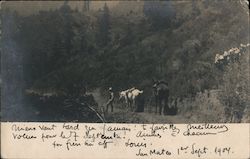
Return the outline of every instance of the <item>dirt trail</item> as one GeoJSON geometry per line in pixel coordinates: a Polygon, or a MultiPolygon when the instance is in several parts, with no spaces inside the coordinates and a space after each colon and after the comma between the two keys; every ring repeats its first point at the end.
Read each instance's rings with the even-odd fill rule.
{"type": "Polygon", "coordinates": [[[147,109],[143,112],[133,112],[123,108],[115,107],[118,105],[114,105],[114,112],[110,112],[110,108],[109,111],[106,115],[107,121],[107,122],[116,123],[116,122],[119,123],[190,123],[191,121],[192,120],[180,114],[174,115],[162,115],[156,114],[153,112],[149,112],[147,109]]]}

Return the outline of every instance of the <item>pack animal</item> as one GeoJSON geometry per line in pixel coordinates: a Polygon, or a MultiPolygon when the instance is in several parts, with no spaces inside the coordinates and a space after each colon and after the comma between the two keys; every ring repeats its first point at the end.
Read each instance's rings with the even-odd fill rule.
{"type": "Polygon", "coordinates": [[[160,115],[162,114],[162,110],[163,108],[163,112],[165,116],[168,112],[169,108],[168,104],[169,92],[168,84],[166,82],[162,81],[158,81],[154,83],[153,88],[153,95],[154,93],[156,107],[155,108],[155,113],[157,113],[157,109],[159,106],[159,113],[160,115]]]}
{"type": "Polygon", "coordinates": [[[135,103],[136,97],[143,93],[143,91],[135,88],[133,86],[133,88],[126,90],[120,92],[119,94],[119,98],[120,100],[124,99],[126,103],[128,109],[131,108],[129,109],[133,110],[133,108],[135,105],[135,103]]]}

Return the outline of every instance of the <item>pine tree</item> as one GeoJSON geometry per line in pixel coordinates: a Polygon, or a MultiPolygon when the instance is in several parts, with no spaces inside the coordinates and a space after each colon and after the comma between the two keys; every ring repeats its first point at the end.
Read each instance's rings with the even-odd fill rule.
{"type": "Polygon", "coordinates": [[[65,1],[64,5],[60,8],[60,10],[63,22],[62,29],[63,29],[62,34],[62,43],[64,47],[63,54],[65,57],[69,56],[72,49],[72,42],[74,35],[73,29],[72,26],[72,19],[73,21],[72,12],[73,12],[68,4],[68,1],[65,1]]]}
{"type": "Polygon", "coordinates": [[[110,14],[109,9],[106,3],[105,4],[102,11],[100,11],[100,15],[98,20],[99,24],[99,30],[98,34],[99,44],[101,46],[106,46],[110,40],[110,14]]]}
{"type": "Polygon", "coordinates": [[[85,0],[84,2],[83,11],[88,12],[90,9],[90,1],[89,0],[85,0]]]}

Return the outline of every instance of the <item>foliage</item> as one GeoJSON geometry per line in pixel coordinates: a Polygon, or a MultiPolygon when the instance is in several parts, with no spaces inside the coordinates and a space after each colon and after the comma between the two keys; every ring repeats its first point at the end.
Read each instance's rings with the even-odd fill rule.
{"type": "Polygon", "coordinates": [[[192,1],[186,3],[172,2],[169,12],[164,13],[164,7],[161,9],[159,15],[156,10],[143,11],[144,16],[140,16],[132,12],[128,15],[113,14],[106,4],[99,12],[80,12],[77,10],[72,10],[66,3],[59,9],[47,11],[41,11],[37,14],[24,17],[17,17],[13,26],[18,28],[17,32],[13,32],[11,38],[17,44],[23,59],[24,80],[27,88],[66,90],[76,84],[83,84],[90,88],[100,88],[105,89],[111,86],[117,90],[123,89],[134,86],[150,89],[152,84],[152,79],[164,79],[169,82],[171,96],[185,97],[190,95],[194,96],[198,92],[218,86],[222,78],[213,66],[214,55],[218,52],[226,48],[243,43],[248,39],[246,34],[248,23],[246,19],[247,15],[239,11],[240,7],[236,2],[212,1],[206,2],[200,1],[196,3],[192,1]],[[166,14],[170,16],[161,16],[166,14]]]}
{"type": "Polygon", "coordinates": [[[240,122],[243,117],[244,113],[245,110],[249,109],[250,95],[250,90],[249,81],[250,77],[249,74],[249,46],[248,49],[244,50],[244,52],[242,52],[242,56],[240,57],[239,62],[229,63],[223,75],[223,83],[221,84],[221,88],[223,92],[221,95],[221,99],[224,105],[225,105],[225,109],[227,121],[234,122],[240,122]]]}

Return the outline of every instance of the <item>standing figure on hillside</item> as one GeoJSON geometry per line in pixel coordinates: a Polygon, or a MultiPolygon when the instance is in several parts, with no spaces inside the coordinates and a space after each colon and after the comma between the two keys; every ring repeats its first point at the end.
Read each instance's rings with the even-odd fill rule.
{"type": "Polygon", "coordinates": [[[106,112],[108,112],[108,107],[111,106],[111,112],[113,112],[113,106],[114,96],[114,92],[112,91],[112,87],[110,87],[109,90],[109,99],[106,105],[106,112]]]}
{"type": "Polygon", "coordinates": [[[143,90],[141,94],[140,92],[136,98],[135,97],[135,102],[136,108],[135,112],[144,112],[145,98],[145,94],[144,96],[143,90]]]}
{"type": "Polygon", "coordinates": [[[162,105],[164,101],[164,105],[163,110],[165,116],[168,112],[169,108],[168,104],[169,92],[168,83],[164,81],[158,81],[154,83],[153,88],[156,104],[156,111],[155,111],[157,114],[157,108],[159,105],[159,113],[161,116],[162,110],[162,105]]]}

